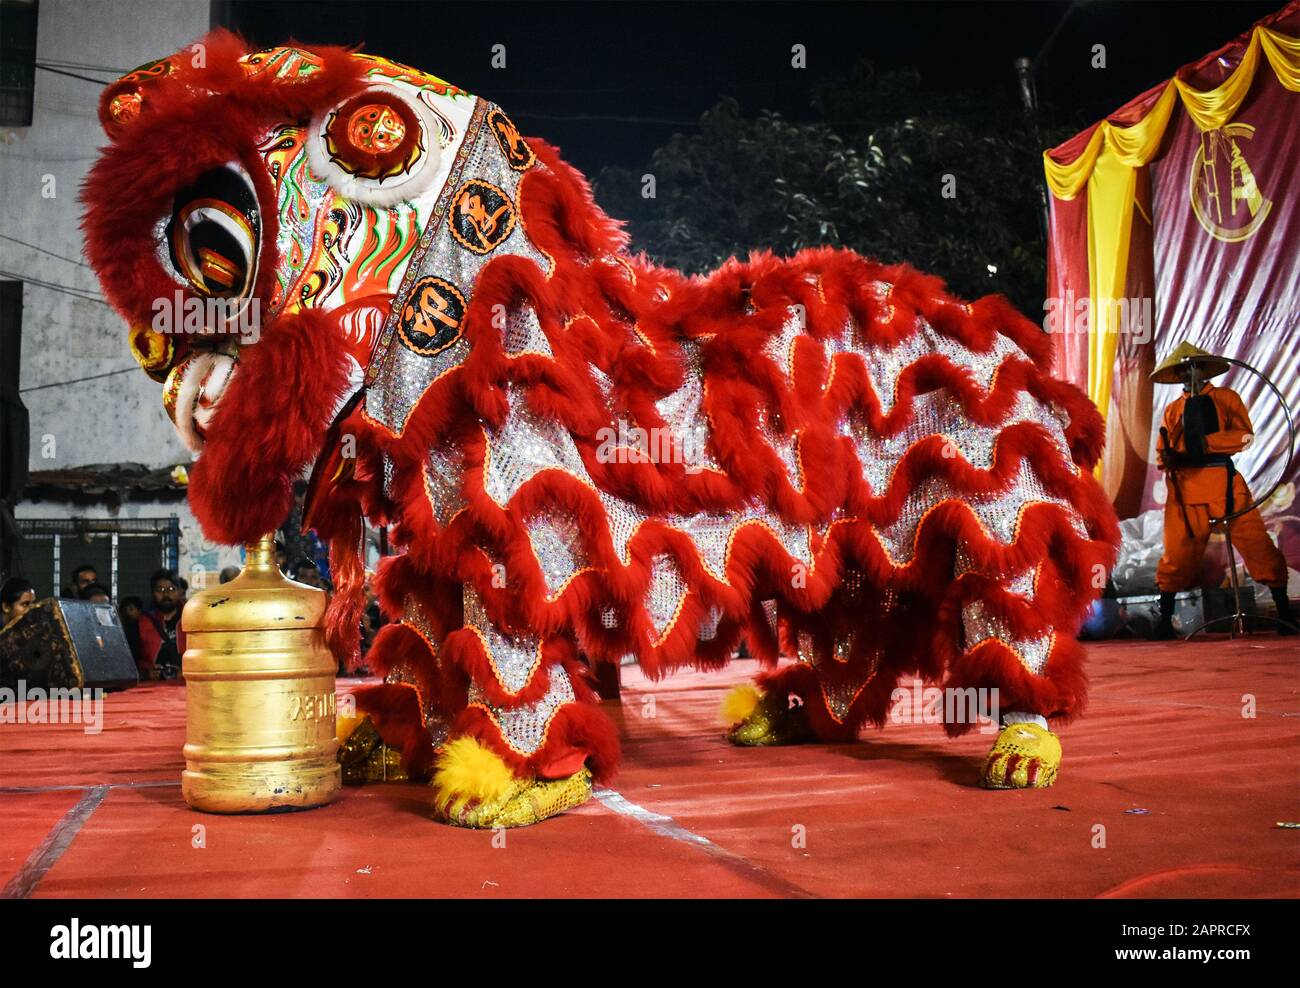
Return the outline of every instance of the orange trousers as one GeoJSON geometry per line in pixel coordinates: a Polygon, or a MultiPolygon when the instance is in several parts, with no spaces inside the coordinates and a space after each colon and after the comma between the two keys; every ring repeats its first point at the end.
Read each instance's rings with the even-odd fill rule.
{"type": "MultiPolygon", "coordinates": [[[[1157,567],[1156,582],[1160,591],[1176,593],[1195,585],[1210,534],[1210,504],[1186,504],[1187,520],[1193,532],[1189,535],[1176,499],[1171,489],[1165,506],[1164,529],[1164,554],[1157,567]]],[[[1271,586],[1286,586],[1287,568],[1285,557],[1269,537],[1259,512],[1255,509],[1231,521],[1228,526],[1233,546],[1243,558],[1249,574],[1256,582],[1271,586]]],[[[1250,502],[1248,493],[1247,500],[1237,502],[1240,506],[1250,502]]]]}

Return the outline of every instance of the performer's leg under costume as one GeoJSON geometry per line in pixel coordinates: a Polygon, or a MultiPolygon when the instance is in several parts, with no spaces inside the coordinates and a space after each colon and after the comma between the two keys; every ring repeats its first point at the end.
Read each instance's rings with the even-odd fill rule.
{"type": "MultiPolygon", "coordinates": [[[[1079,601],[1091,599],[1093,571],[1075,551],[1083,532],[1060,533],[1044,560],[1008,578],[987,555],[987,547],[962,543],[956,547],[956,568],[950,580],[923,581],[923,587],[902,593],[874,591],[853,574],[818,615],[781,614],[783,653],[796,655],[798,663],[759,677],[759,689],[737,690],[729,697],[722,716],[734,725],[728,739],[740,745],[786,744],[812,740],[843,742],[854,740],[866,720],[879,726],[898,715],[897,686],[912,676],[946,685],[942,713],[948,733],[962,733],[980,717],[1001,712],[1004,729],[986,763],[983,782],[988,788],[1019,788],[1051,785],[1061,760],[1060,743],[1047,728],[1046,718],[1072,716],[1083,695],[1079,645],[1074,639],[1079,601]],[[934,628],[933,634],[917,637],[907,631],[919,627],[934,628]]],[[[929,718],[932,713],[908,709],[906,718],[929,718]]]]}
{"type": "Polygon", "coordinates": [[[432,780],[435,813],[447,822],[462,826],[491,828],[532,824],[585,801],[592,795],[592,781],[607,778],[616,767],[618,746],[613,725],[598,707],[570,641],[558,635],[547,638],[501,630],[511,600],[506,594],[493,601],[494,618],[472,585],[442,587],[441,600],[395,590],[416,583],[431,584],[405,569],[405,557],[392,557],[395,564],[376,581],[387,613],[401,621],[383,627],[367,657],[371,667],[385,676],[385,685],[359,690],[357,721],[339,723],[345,772],[351,782],[400,781],[406,777],[432,780]]]}
{"type": "Polygon", "coordinates": [[[1258,583],[1268,586],[1276,608],[1279,621],[1278,632],[1283,635],[1292,635],[1298,632],[1296,619],[1291,610],[1287,592],[1288,572],[1285,556],[1269,537],[1258,510],[1254,509],[1229,524],[1233,544],[1242,556],[1248,573],[1258,583]]]}
{"type": "Polygon", "coordinates": [[[450,823],[474,827],[520,826],[538,821],[590,798],[593,773],[601,778],[611,773],[618,748],[613,726],[598,708],[571,641],[559,635],[547,638],[502,629],[472,586],[464,586],[464,626],[447,637],[446,655],[470,676],[465,708],[457,715],[433,777],[436,810],[450,823]]]}
{"type": "MultiPolygon", "coordinates": [[[[1211,518],[1224,515],[1231,505],[1245,506],[1253,500],[1251,492],[1240,474],[1232,474],[1232,501],[1220,496],[1212,503],[1197,502],[1180,504],[1175,485],[1171,483],[1171,497],[1166,501],[1164,527],[1165,551],[1157,569],[1156,581],[1162,592],[1177,592],[1194,586],[1211,532],[1211,518]]],[[[1233,545],[1243,558],[1247,571],[1256,582],[1272,587],[1285,586],[1287,579],[1286,558],[1269,537],[1257,508],[1228,522],[1233,545]]]]}
{"type": "Polygon", "coordinates": [[[781,642],[781,654],[796,656],[799,664],[761,674],[756,688],[742,688],[729,695],[723,713],[724,721],[734,724],[727,738],[742,747],[817,741],[852,741],[873,710],[882,708],[879,698],[873,698],[883,684],[892,692],[893,682],[876,681],[888,639],[887,631],[875,632],[897,619],[897,594],[891,590],[879,592],[869,587],[861,573],[850,571],[823,611],[813,615],[791,610],[779,614],[775,600],[764,604],[773,637],[781,642]]]}
{"type": "Polygon", "coordinates": [[[1247,571],[1256,582],[1270,587],[1285,586],[1287,579],[1287,567],[1284,555],[1270,538],[1257,508],[1228,523],[1233,545],[1242,557],[1247,571]]]}
{"type": "Polygon", "coordinates": [[[561,636],[540,637],[501,628],[471,585],[464,588],[464,626],[447,637],[447,654],[469,677],[468,693],[434,773],[435,808],[448,822],[467,827],[518,827],[537,822],[590,798],[592,778],[610,776],[618,755],[614,727],[599,709],[571,641],[561,636]]]}

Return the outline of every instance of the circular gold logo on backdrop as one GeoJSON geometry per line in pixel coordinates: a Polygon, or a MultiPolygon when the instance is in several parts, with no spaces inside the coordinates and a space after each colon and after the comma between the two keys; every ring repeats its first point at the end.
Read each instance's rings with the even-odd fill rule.
{"type": "Polygon", "coordinates": [[[1191,170],[1189,196],[1193,212],[1201,226],[1215,239],[1230,243],[1242,242],[1256,233],[1268,216],[1274,203],[1263,195],[1247,157],[1256,127],[1243,123],[1230,123],[1219,129],[1201,134],[1201,145],[1194,157],[1191,170]]]}

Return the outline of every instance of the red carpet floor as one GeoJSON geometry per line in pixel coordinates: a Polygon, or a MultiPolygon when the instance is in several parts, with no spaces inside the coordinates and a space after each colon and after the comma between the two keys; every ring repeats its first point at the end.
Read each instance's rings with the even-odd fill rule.
{"type": "Polygon", "coordinates": [[[754,664],[740,661],[722,674],[684,674],[655,685],[626,668],[622,704],[607,704],[625,735],[625,766],[611,791],[566,815],[493,841],[493,833],[451,829],[427,819],[428,789],[412,784],[347,788],[337,803],[305,813],[220,818],[191,811],[180,798],[185,695],[179,686],[152,685],[107,697],[102,733],[86,734],[79,725],[0,724],[0,888],[7,897],[517,897],[521,896],[692,897],[870,896],[875,897],[1300,897],[1300,830],[1279,828],[1279,821],[1300,821],[1300,651],[1293,641],[1263,635],[1249,640],[1168,644],[1110,643],[1090,646],[1093,687],[1089,714],[1061,732],[1066,759],[1056,787],[1032,792],[985,792],[974,785],[992,736],[978,733],[950,742],[936,725],[894,724],[854,745],[739,750],[723,743],[714,716],[726,687],[752,673],[754,664]],[[1254,717],[1243,716],[1246,695],[1254,696],[1254,717]]]}

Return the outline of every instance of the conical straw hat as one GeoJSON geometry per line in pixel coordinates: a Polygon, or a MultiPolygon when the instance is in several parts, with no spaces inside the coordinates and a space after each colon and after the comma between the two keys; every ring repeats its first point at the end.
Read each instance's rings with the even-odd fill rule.
{"type": "Polygon", "coordinates": [[[1227,372],[1231,368],[1228,362],[1201,349],[1184,340],[1150,375],[1152,382],[1164,384],[1178,384],[1182,382],[1181,369],[1189,363],[1200,364],[1201,380],[1208,380],[1227,372]]]}

